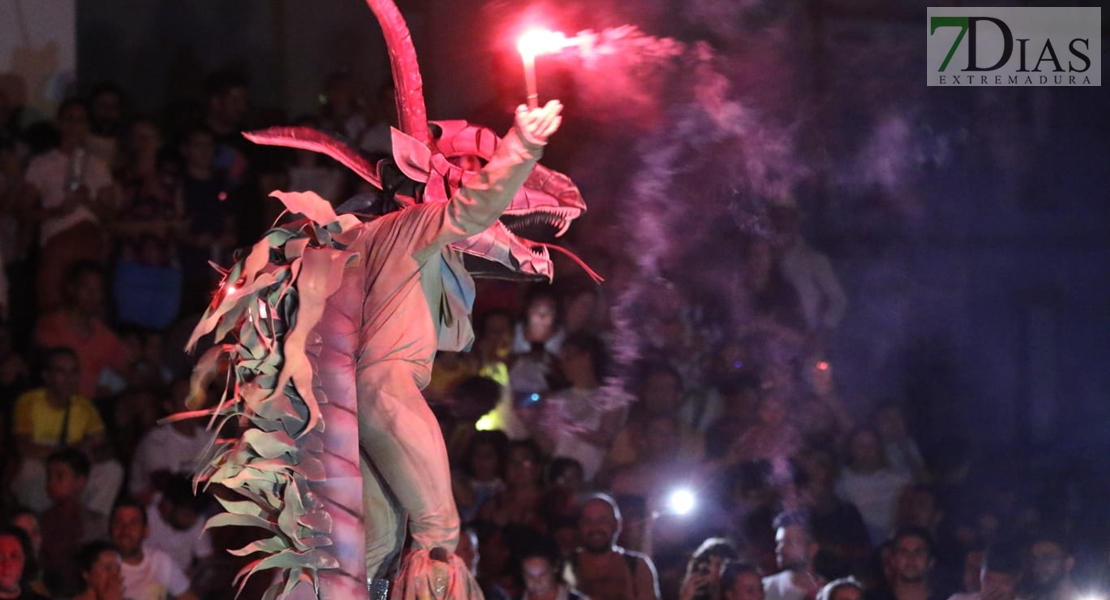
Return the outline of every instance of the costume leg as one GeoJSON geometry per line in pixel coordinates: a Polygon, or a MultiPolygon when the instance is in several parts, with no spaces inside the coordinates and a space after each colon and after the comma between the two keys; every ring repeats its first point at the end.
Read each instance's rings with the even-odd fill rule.
{"type": "Polygon", "coordinates": [[[362,480],[364,513],[367,517],[364,522],[366,541],[366,574],[369,579],[391,579],[395,574],[395,566],[399,561],[405,538],[405,516],[397,502],[383,486],[381,475],[369,461],[364,452],[360,458],[360,469],[362,480]]]}
{"type": "Polygon", "coordinates": [[[381,369],[364,369],[358,377],[360,443],[384,481],[385,485],[408,515],[410,532],[416,549],[430,550],[437,547],[453,552],[458,540],[460,524],[451,489],[449,467],[443,438],[433,414],[413,382],[407,368],[401,366],[382,373],[381,369]]]}

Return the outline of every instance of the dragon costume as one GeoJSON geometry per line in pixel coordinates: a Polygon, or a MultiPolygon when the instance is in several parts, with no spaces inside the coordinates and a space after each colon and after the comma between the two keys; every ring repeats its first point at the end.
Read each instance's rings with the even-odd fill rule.
{"type": "Polygon", "coordinates": [[[235,437],[215,439],[209,459],[197,474],[198,484],[216,483],[238,495],[217,494],[226,512],[212,517],[207,526],[252,526],[269,534],[232,553],[254,558],[236,577],[240,590],[252,573],[275,568],[281,574],[267,591],[266,600],[286,596],[304,582],[315,597],[329,600],[368,598],[368,581],[394,580],[393,599],[482,597],[472,577],[453,552],[459,528],[444,443],[435,418],[422,397],[436,350],[463,350],[473,339],[468,315],[475,291],[461,253],[484,258],[525,277],[550,279],[553,271],[547,245],[516,237],[498,218],[506,215],[546,223],[562,233],[586,209],[577,190],[567,177],[536,165],[546,138],[560,123],[558,103],[534,111],[518,110],[516,124],[504,138],[461,121],[427,123],[415,55],[404,21],[390,0],[368,0],[384,30],[391,55],[401,131],[394,130],[394,160],[372,165],[339,142],[311,129],[280,128],[245,134],[254,142],[315,150],[336,159],[385,192],[401,209],[368,219],[340,212],[314,193],[273,192],[299,219],[271,230],[232,265],[189,341],[189,350],[210,333],[215,345],[202,355],[194,371],[190,416],[207,415],[216,433],[235,431],[235,437]],[[225,378],[225,391],[214,407],[197,407],[214,377],[225,378]],[[477,172],[458,165],[483,165],[477,172]]]}

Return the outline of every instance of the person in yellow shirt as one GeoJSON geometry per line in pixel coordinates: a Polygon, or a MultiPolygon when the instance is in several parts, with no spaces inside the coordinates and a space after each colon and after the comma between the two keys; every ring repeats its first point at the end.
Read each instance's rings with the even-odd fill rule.
{"type": "Polygon", "coordinates": [[[46,459],[52,452],[69,447],[81,450],[89,457],[92,468],[83,499],[88,507],[104,514],[108,513],[122,483],[123,469],[112,457],[105,436],[105,425],[97,409],[88,398],[78,395],[80,368],[76,353],[72,349],[63,347],[49,350],[44,355],[42,376],[44,387],[26,392],[17,399],[14,410],[13,427],[21,462],[13,487],[17,500],[39,513],[51,505],[46,492],[46,459]]]}

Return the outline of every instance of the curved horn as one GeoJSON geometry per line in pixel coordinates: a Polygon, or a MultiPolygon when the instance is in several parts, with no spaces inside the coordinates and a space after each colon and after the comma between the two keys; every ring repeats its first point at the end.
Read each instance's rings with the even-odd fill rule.
{"type": "Polygon", "coordinates": [[[393,77],[400,129],[430,147],[431,138],[428,127],[422,80],[411,36],[403,17],[392,0],[366,0],[369,6],[379,21],[387,44],[393,77]]]}

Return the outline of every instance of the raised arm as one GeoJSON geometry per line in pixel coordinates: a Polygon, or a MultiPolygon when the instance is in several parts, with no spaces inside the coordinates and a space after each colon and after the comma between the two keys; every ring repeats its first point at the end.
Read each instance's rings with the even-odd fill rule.
{"type": "Polygon", "coordinates": [[[532,168],[542,155],[542,149],[548,139],[560,126],[562,105],[554,99],[541,108],[533,109],[518,107],[514,126],[498,146],[493,156],[483,169],[464,183],[446,204],[426,204],[413,209],[421,212],[419,228],[413,238],[417,243],[416,257],[420,259],[439,251],[443,246],[482,232],[493,224],[507,207],[528,176],[532,168]]]}

